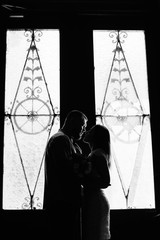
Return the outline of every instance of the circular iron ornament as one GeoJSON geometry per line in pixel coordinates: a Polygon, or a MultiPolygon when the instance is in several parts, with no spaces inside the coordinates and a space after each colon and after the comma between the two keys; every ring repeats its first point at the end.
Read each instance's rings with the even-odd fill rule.
{"type": "Polygon", "coordinates": [[[123,99],[119,100],[116,100],[112,102],[107,105],[104,111],[103,118],[103,124],[107,126],[111,131],[116,138],[121,141],[127,143],[133,143],[139,141],[141,133],[142,125],[142,113],[138,108],[128,101],[124,99],[122,100],[123,99]]]}
{"type": "Polygon", "coordinates": [[[38,134],[47,129],[48,129],[51,124],[53,114],[52,114],[50,109],[46,102],[43,101],[43,100],[36,98],[29,98],[20,102],[16,107],[13,115],[15,124],[18,130],[22,131],[23,133],[30,134],[38,134]]]}

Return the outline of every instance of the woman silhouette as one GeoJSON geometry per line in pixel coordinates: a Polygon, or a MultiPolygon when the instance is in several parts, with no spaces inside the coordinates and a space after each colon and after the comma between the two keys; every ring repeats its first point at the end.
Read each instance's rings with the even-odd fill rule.
{"type": "Polygon", "coordinates": [[[103,126],[99,125],[95,125],[87,132],[84,138],[84,142],[88,143],[91,149],[91,153],[89,155],[87,159],[91,165],[91,171],[85,176],[83,185],[84,189],[84,202],[82,211],[83,219],[83,236],[85,240],[106,240],[111,238],[110,231],[110,209],[108,199],[104,196],[102,188],[103,189],[107,188],[110,184],[110,176],[109,172],[110,160],[110,135],[108,129],[103,126]]]}

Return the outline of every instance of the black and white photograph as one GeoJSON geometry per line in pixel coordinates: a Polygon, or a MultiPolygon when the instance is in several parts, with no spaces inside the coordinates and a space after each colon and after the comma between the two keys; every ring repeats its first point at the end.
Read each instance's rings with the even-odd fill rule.
{"type": "Polygon", "coordinates": [[[160,114],[159,97],[159,35],[160,1],[128,0],[27,0],[2,0],[0,4],[0,97],[1,125],[0,138],[1,150],[0,173],[0,209],[1,231],[5,238],[21,239],[80,240],[142,240],[159,239],[160,213],[160,129],[159,118],[160,114]]]}

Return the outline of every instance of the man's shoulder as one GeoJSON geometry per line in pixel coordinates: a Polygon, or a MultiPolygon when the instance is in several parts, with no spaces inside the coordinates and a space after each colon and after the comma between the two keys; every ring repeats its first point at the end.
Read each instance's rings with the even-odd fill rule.
{"type": "Polygon", "coordinates": [[[59,130],[58,132],[51,136],[50,141],[51,142],[55,142],[64,141],[62,142],[66,141],[68,141],[66,142],[70,141],[69,137],[61,131],[59,130]]]}

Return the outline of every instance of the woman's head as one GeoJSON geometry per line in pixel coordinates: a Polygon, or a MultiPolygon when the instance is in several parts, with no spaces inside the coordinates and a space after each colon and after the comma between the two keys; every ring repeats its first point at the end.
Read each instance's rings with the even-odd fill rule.
{"type": "Polygon", "coordinates": [[[102,148],[106,153],[110,155],[110,134],[107,128],[101,125],[94,125],[90,130],[86,132],[84,139],[84,142],[87,142],[91,147],[92,148],[102,148]]]}

